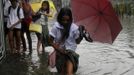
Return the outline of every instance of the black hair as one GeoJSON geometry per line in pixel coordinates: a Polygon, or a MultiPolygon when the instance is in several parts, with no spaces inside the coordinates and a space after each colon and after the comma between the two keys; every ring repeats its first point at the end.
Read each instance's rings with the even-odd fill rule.
{"type": "Polygon", "coordinates": [[[11,6],[15,9],[17,5],[18,0],[10,0],[11,4],[11,6]],[[14,5],[14,3],[15,3],[15,4],[14,5]]]}
{"type": "MultiPolygon", "coordinates": [[[[44,1],[43,0],[42,5],[45,4],[47,4],[47,9],[45,9],[45,10],[48,14],[50,11],[50,7],[49,9],[50,6],[48,1],[44,1]]],[[[40,9],[44,10],[43,8],[40,9]]]]}
{"type": "Polygon", "coordinates": [[[61,26],[62,24],[61,25],[62,21],[62,17],[65,15],[69,16],[70,18],[70,22],[69,20],[70,24],[71,24],[73,20],[72,15],[71,9],[70,9],[66,7],[63,8],[62,7],[57,17],[57,20],[61,26]]]}
{"type": "MultiPolygon", "coordinates": [[[[62,24],[62,20],[63,16],[69,16],[69,21],[67,22],[69,22],[67,26],[67,27],[64,28],[64,34],[62,31],[63,34],[62,39],[64,39],[64,40],[68,38],[70,30],[71,25],[73,20],[72,13],[70,8],[64,7],[63,9],[62,7],[57,17],[57,21],[61,26],[62,24]]],[[[63,25],[63,27],[64,27],[64,26],[63,25]]]]}

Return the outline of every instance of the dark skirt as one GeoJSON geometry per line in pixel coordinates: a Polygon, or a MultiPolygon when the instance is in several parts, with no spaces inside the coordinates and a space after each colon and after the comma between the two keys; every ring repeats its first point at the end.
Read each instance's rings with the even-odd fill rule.
{"type": "Polygon", "coordinates": [[[73,73],[75,73],[77,71],[79,63],[79,55],[75,52],[70,50],[65,50],[68,52],[65,56],[65,54],[62,54],[58,52],[56,54],[56,67],[58,71],[58,73],[61,73],[62,72],[62,68],[66,69],[66,63],[68,60],[72,62],[73,64],[73,73]]]}

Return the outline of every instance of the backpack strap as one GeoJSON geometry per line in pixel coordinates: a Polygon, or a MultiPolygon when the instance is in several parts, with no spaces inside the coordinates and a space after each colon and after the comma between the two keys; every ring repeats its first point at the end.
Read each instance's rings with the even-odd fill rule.
{"type": "Polygon", "coordinates": [[[20,14],[19,14],[21,6],[20,8],[18,5],[17,11],[17,15],[20,20],[20,14]]]}
{"type": "Polygon", "coordinates": [[[12,6],[9,6],[8,10],[8,14],[9,16],[12,6]]]}

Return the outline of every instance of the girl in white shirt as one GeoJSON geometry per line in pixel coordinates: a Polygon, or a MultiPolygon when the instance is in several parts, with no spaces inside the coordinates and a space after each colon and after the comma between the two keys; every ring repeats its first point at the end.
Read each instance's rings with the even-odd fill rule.
{"type": "Polygon", "coordinates": [[[37,48],[37,52],[40,53],[39,48],[40,50],[40,46],[42,43],[42,51],[44,51],[44,48],[47,46],[49,46],[48,40],[49,36],[48,38],[49,34],[48,23],[48,17],[52,16],[53,14],[54,13],[50,10],[50,6],[48,1],[43,1],[41,7],[37,13],[37,14],[41,14],[41,18],[35,22],[41,24],[42,28],[42,33],[40,33],[36,32],[37,37],[38,39],[37,48]]]}
{"type": "Polygon", "coordinates": [[[74,74],[77,70],[78,66],[78,58],[79,56],[75,51],[77,47],[77,43],[78,44],[81,42],[82,38],[78,36],[80,36],[79,28],[76,24],[72,23],[73,19],[72,17],[72,13],[70,9],[68,8],[62,8],[59,13],[57,19],[57,21],[52,28],[51,32],[50,33],[50,40],[51,44],[56,51],[56,63],[55,65],[58,71],[61,75],[73,75],[73,72],[74,74]]]}
{"type": "Polygon", "coordinates": [[[11,2],[11,7],[9,11],[10,11],[9,16],[8,22],[7,23],[7,27],[9,30],[8,35],[9,39],[9,43],[10,47],[12,53],[19,53],[20,49],[20,43],[21,39],[20,35],[21,31],[21,22],[22,18],[24,18],[23,12],[22,8],[20,8],[18,3],[17,0],[10,0],[11,2]],[[14,42],[14,33],[16,38],[15,40],[16,44],[14,42]],[[19,14],[18,14],[17,10],[18,11],[19,8],[19,14]]]}

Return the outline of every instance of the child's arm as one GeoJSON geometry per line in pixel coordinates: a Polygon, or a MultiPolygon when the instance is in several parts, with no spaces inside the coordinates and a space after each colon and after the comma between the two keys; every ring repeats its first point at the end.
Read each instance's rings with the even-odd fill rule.
{"type": "Polygon", "coordinates": [[[45,15],[49,17],[52,17],[52,14],[45,13],[42,15],[45,15]]]}
{"type": "Polygon", "coordinates": [[[58,43],[56,43],[55,44],[54,39],[51,35],[49,38],[49,42],[54,49],[59,52],[63,54],[64,54],[68,53],[62,48],[60,48],[60,44],[58,43]]]}
{"type": "Polygon", "coordinates": [[[14,27],[20,23],[21,23],[22,19],[20,19],[10,27],[10,30],[13,30],[14,27]]]}

